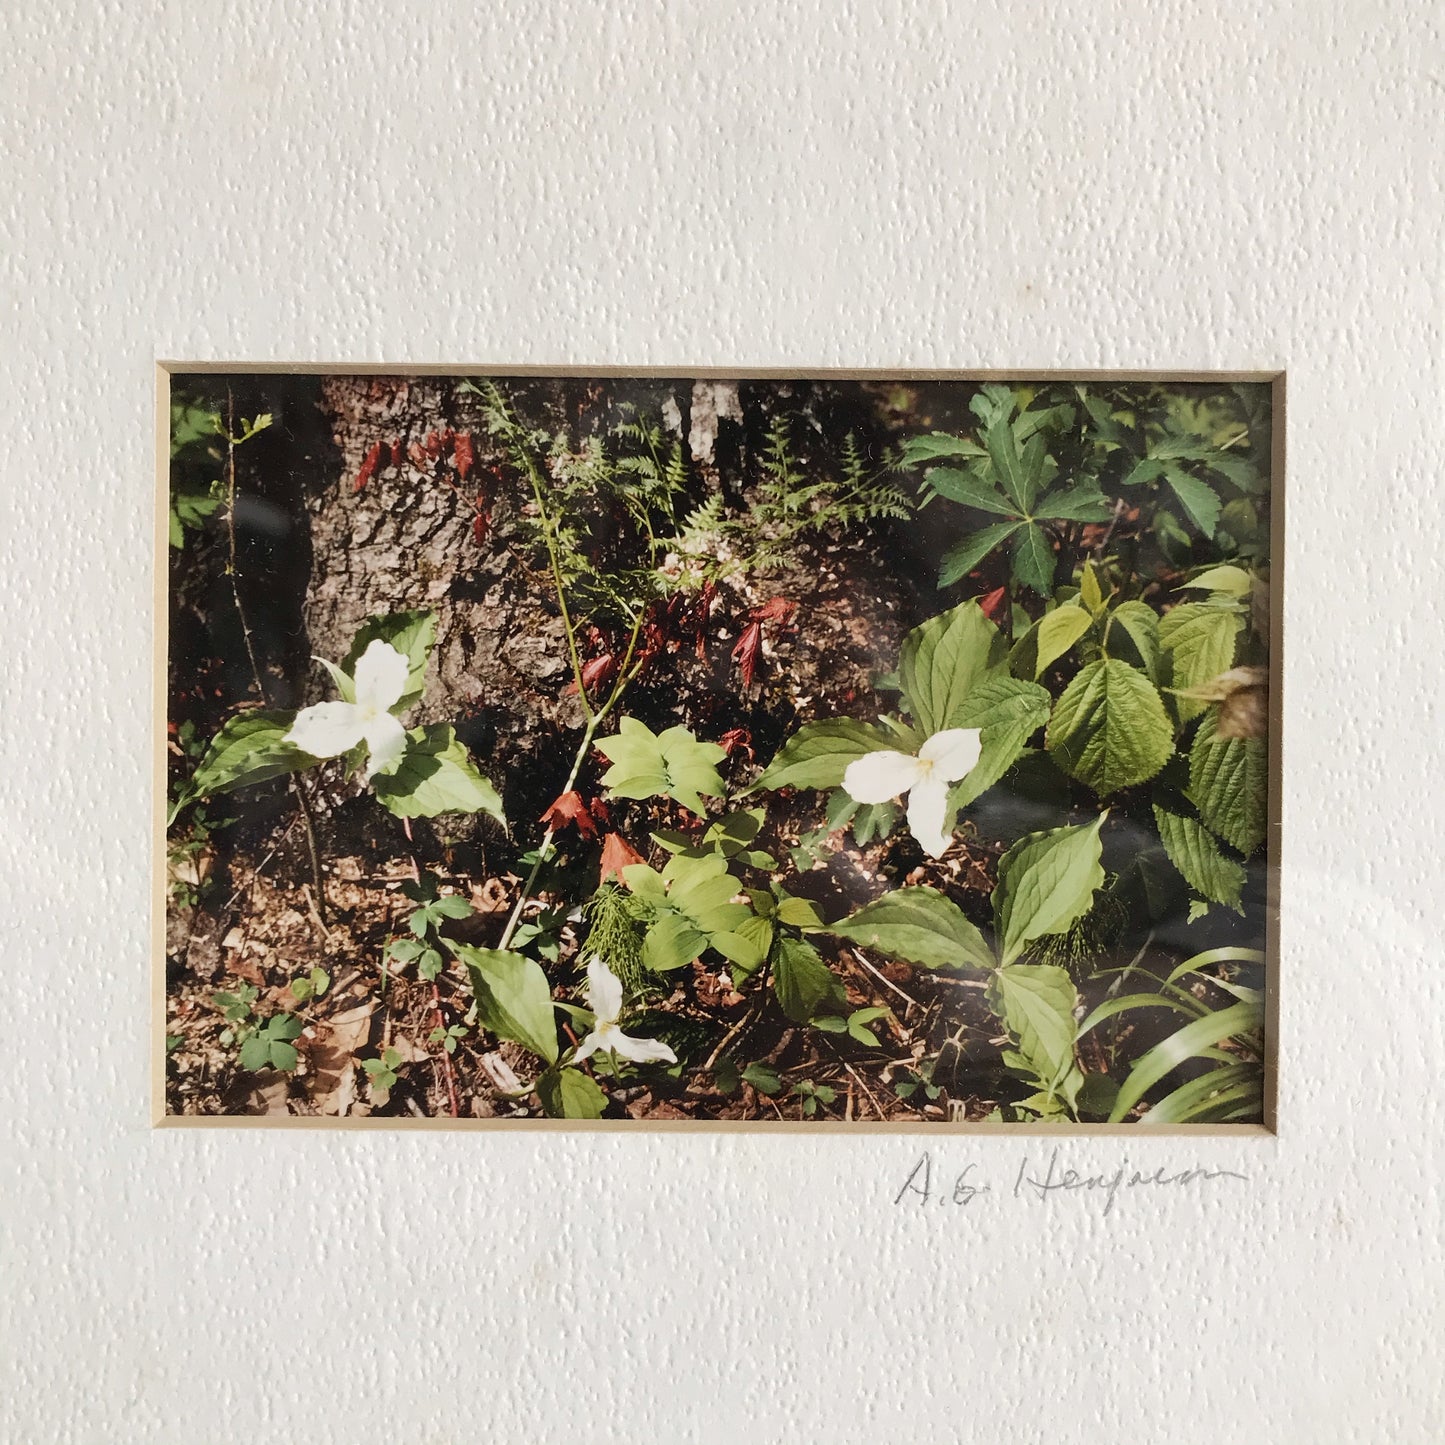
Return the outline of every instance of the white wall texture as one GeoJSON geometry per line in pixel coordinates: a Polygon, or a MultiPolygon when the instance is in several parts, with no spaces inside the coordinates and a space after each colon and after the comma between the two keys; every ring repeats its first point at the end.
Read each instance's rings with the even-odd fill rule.
{"type": "Polygon", "coordinates": [[[693,0],[550,4],[9,0],[0,14],[0,638],[0,912],[7,935],[0,1084],[0,1442],[176,1442],[873,1442],[900,1437],[1010,1445],[1436,1444],[1445,1438],[1441,1068],[1445,972],[1438,935],[1444,424],[1441,402],[1445,55],[1439,6],[1379,0],[968,3],[693,0]],[[1099,1208],[1074,1199],[1027,1207],[1001,1197],[1038,1139],[934,1138],[940,1169],[975,1161],[999,1192],[964,1211],[891,1206],[923,1143],[915,1136],[157,1131],[149,1123],[153,398],[155,360],[983,367],[1287,367],[1290,376],[1283,977],[1278,1138],[1065,1140],[1060,1161],[1082,1169],[1212,1163],[1252,1180],[1099,1208]]]}

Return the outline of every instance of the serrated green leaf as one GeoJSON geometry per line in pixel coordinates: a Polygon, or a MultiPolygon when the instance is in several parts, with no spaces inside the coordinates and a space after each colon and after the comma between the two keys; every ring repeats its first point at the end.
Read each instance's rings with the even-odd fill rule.
{"type": "Polygon", "coordinates": [[[545,1113],[551,1118],[592,1119],[600,1118],[606,1107],[606,1097],[598,1085],[581,1070],[569,1067],[553,1067],[543,1072],[537,1079],[536,1090],[545,1113]]]}
{"type": "Polygon", "coordinates": [[[1133,600],[1120,603],[1111,613],[1105,652],[1110,656],[1119,656],[1123,661],[1136,663],[1156,684],[1160,678],[1158,670],[1160,651],[1158,634],[1159,618],[1155,611],[1142,601],[1133,600]]]}
{"type": "Polygon", "coordinates": [[[805,725],[787,741],[749,791],[786,787],[823,789],[840,787],[848,764],[870,752],[897,747],[896,741],[876,727],[849,719],[832,719],[805,725]]]}
{"type": "Polygon", "coordinates": [[[1250,594],[1253,583],[1252,575],[1243,568],[1232,565],[1220,565],[1208,569],[1194,578],[1179,584],[1180,589],[1195,589],[1223,593],[1236,599],[1242,599],[1250,594]]]}
{"type": "Polygon", "coordinates": [[[1041,676],[1048,666],[1066,653],[1081,639],[1093,624],[1092,615],[1083,607],[1067,603],[1047,613],[1036,624],[1036,649],[1035,678],[1041,676]]]}
{"type": "Polygon", "coordinates": [[[1021,515],[1029,514],[1042,479],[1045,453],[1043,436],[1033,435],[1020,447],[1012,425],[1001,417],[985,428],[983,438],[996,480],[1004,492],[1013,502],[1021,515]]]}
{"type": "Polygon", "coordinates": [[[1156,804],[1153,809],[1157,827],[1169,858],[1192,889],[1207,900],[1225,905],[1242,915],[1241,892],[1245,879],[1243,865],[1222,856],[1210,832],[1195,819],[1170,811],[1156,804]]]}
{"type": "Polygon", "coordinates": [[[1113,514],[1113,504],[1092,482],[1066,487],[1057,487],[1042,498],[1034,510],[1033,517],[1037,520],[1068,520],[1084,522],[1107,522],[1113,514]]]}
{"type": "Polygon", "coordinates": [[[1116,658],[1101,658],[1085,667],[1068,686],[1055,705],[1046,736],[1047,750],[1065,771],[1103,795],[1150,779],[1164,767],[1174,751],[1173,729],[1160,695],[1145,675],[1116,658]]]}
{"type": "Polygon", "coordinates": [[[412,610],[370,617],[359,627],[341,667],[346,674],[354,676],[356,663],[371,641],[379,639],[388,643],[407,658],[409,666],[406,690],[392,711],[399,712],[419,700],[423,693],[426,667],[434,643],[437,617],[432,610],[412,610]]]}
{"type": "Polygon", "coordinates": [[[559,1058],[550,985],[540,964],[516,952],[455,944],[451,948],[468,969],[477,1003],[478,1016],[485,1027],[500,1038],[520,1044],[554,1065],[559,1058]]]}
{"type": "Polygon", "coordinates": [[[1010,964],[1036,939],[1065,932],[1092,907],[1094,893],[1103,883],[1100,832],[1106,813],[1092,823],[1056,829],[1022,838],[1007,851],[999,862],[999,881],[993,895],[1002,964],[1010,964]]]}
{"type": "Polygon", "coordinates": [[[1267,822],[1268,788],[1267,746],[1264,739],[1219,739],[1216,735],[1218,707],[1211,707],[1200,723],[1190,753],[1189,796],[1207,827],[1249,858],[1264,840],[1267,822]]]}
{"type": "Polygon", "coordinates": [[[316,765],[318,760],[283,739],[296,719],[291,712],[255,711],[240,714],[227,721],[211,741],[187,787],[187,797],[200,797],[227,792],[239,787],[253,785],[287,773],[306,769],[316,765]]]}
{"type": "MultiPolygon", "coordinates": [[[[1238,636],[1244,625],[1244,618],[1234,605],[1223,606],[1206,602],[1180,604],[1165,614],[1159,624],[1160,646],[1170,657],[1169,687],[1182,690],[1198,688],[1233,666],[1238,636]]],[[[1205,709],[1205,702],[1187,697],[1175,697],[1174,703],[1181,722],[1187,722],[1205,709]]]]}
{"type": "Polygon", "coordinates": [[[397,817],[432,817],[447,813],[486,813],[506,825],[501,800],[492,784],[478,772],[465,746],[457,740],[451,725],[435,724],[409,731],[407,750],[393,773],[372,778],[372,787],[379,801],[397,817]]]}
{"type": "Polygon", "coordinates": [[[1013,544],[1013,575],[1020,584],[1028,587],[1045,599],[1052,595],[1055,564],[1054,552],[1045,533],[1037,524],[1029,523],[1021,529],[1013,544]]]}
{"type": "Polygon", "coordinates": [[[973,600],[938,615],[910,631],[901,644],[899,666],[900,684],[917,727],[925,736],[961,725],[958,720],[973,688],[988,675],[1000,668],[1005,654],[998,630],[973,600]]]}
{"type": "Polygon", "coordinates": [[[933,970],[950,970],[966,967],[989,969],[996,963],[992,952],[980,931],[951,900],[933,888],[922,886],[895,889],[829,928],[835,935],[933,970]]]}
{"type": "Polygon", "coordinates": [[[990,998],[1016,1044],[1019,1064],[1050,1094],[1058,1090],[1075,1067],[1073,1050],[1077,1026],[1073,1011],[1078,1002],[1077,990],[1066,972],[1057,966],[1012,964],[998,969],[990,983],[990,998]]]}
{"type": "Polygon", "coordinates": [[[942,467],[931,469],[927,475],[929,484],[942,496],[951,501],[993,514],[1008,517],[1018,516],[1015,507],[1000,494],[993,484],[973,471],[942,467]]]}
{"type": "Polygon", "coordinates": [[[995,524],[971,533],[946,551],[941,560],[937,586],[949,587],[975,569],[983,559],[997,548],[1024,525],[1021,521],[995,524]]]}
{"type": "Polygon", "coordinates": [[[784,935],[778,938],[773,960],[773,986],[779,1005],[786,1016],[795,1022],[806,1023],[817,1015],[846,1007],[846,996],[842,982],[826,965],[817,951],[805,941],[784,935]]]}
{"type": "Polygon", "coordinates": [[[1172,465],[1165,470],[1165,480],[1185,513],[1206,538],[1213,538],[1222,505],[1220,498],[1209,484],[1172,465]]]}
{"type": "Polygon", "coordinates": [[[944,457],[982,457],[986,455],[984,448],[970,438],[936,432],[930,434],[911,437],[903,444],[902,457],[904,464],[910,466],[944,457]]]}
{"type": "Polygon", "coordinates": [[[783,1085],[779,1073],[770,1065],[759,1061],[748,1065],[742,1072],[741,1079],[766,1096],[774,1096],[781,1092],[783,1085]]]}
{"type": "Polygon", "coordinates": [[[1134,486],[1158,480],[1164,473],[1165,469],[1164,463],[1151,457],[1147,457],[1138,461],[1121,479],[1121,486],[1134,486]]]}
{"type": "Polygon", "coordinates": [[[1000,780],[1020,757],[1029,738],[1048,721],[1051,699],[1046,688],[1002,674],[983,679],[970,693],[959,712],[959,726],[980,728],[981,752],[973,769],[950,790],[946,828],[959,809],[967,806],[1000,780]]]}

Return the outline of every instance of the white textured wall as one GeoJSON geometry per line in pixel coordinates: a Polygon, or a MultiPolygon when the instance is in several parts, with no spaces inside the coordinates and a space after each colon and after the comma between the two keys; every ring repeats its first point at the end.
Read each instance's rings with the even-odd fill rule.
{"type": "Polygon", "coordinates": [[[1437,5],[1395,3],[637,3],[10,3],[0,17],[0,639],[0,911],[6,938],[0,1086],[0,1442],[159,1442],[872,1442],[901,1437],[1008,1445],[1439,1443],[1445,1266],[1439,1181],[1445,972],[1434,928],[1440,897],[1442,468],[1442,39],[1437,5]],[[892,1209],[918,1137],[156,1132],[148,1124],[152,405],[156,357],[197,360],[1109,367],[1288,367],[1291,387],[1284,978],[1280,1136],[1271,1140],[1078,1140],[1061,1157],[1078,1168],[1210,1162],[1253,1178],[1100,1210],[1075,1198],[1028,1206],[1006,1199],[1025,1141],[935,1138],[939,1169],[975,1162],[997,1191],[966,1208],[892,1209]]]}

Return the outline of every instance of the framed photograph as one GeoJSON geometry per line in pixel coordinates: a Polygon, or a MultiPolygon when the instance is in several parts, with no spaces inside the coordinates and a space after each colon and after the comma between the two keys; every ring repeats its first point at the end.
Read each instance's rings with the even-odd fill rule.
{"type": "Polygon", "coordinates": [[[1283,418],[1280,375],[253,371],[172,366],[161,373],[165,597],[163,959],[158,948],[157,1104],[164,1120],[461,1122],[924,1129],[963,1125],[1263,1129],[1271,1112],[1277,792],[1274,779],[1283,418]]]}

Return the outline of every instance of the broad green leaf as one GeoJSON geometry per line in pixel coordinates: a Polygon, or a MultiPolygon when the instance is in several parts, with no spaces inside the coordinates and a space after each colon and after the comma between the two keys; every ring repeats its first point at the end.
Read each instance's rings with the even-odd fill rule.
{"type": "Polygon", "coordinates": [[[1211,1056],[1219,1042],[1239,1036],[1257,1033],[1263,1022],[1263,1005],[1240,1002],[1188,1024],[1137,1059],[1123,1085],[1110,1116],[1110,1122],[1121,1122],[1150,1089],[1183,1063],[1194,1057],[1211,1056]]]}
{"type": "Polygon", "coordinates": [[[778,902],[776,909],[776,917],[781,923],[807,931],[818,930],[824,927],[823,921],[816,907],[811,901],[796,897],[787,897],[778,902]]]}
{"type": "MultiPolygon", "coordinates": [[[[1234,604],[1222,606],[1210,602],[1192,603],[1177,605],[1162,617],[1159,626],[1160,644],[1172,661],[1169,685],[1175,689],[1197,689],[1233,666],[1238,636],[1244,625],[1243,617],[1234,604]]],[[[1187,722],[1205,709],[1204,701],[1176,696],[1175,705],[1181,722],[1187,722]]]]}
{"type": "Polygon", "coordinates": [[[1054,552],[1045,533],[1037,524],[1029,523],[1022,528],[1013,544],[1013,575],[1020,584],[1028,587],[1045,599],[1052,595],[1055,564],[1054,552]]]}
{"type": "Polygon", "coordinates": [[[1240,899],[1246,873],[1242,865],[1223,856],[1209,831],[1195,819],[1167,810],[1156,804],[1153,811],[1160,835],[1170,859],[1192,889],[1207,900],[1224,905],[1243,915],[1240,899]]]}
{"type": "Polygon", "coordinates": [[[505,825],[501,799],[490,782],[478,772],[465,746],[456,739],[453,728],[443,723],[410,730],[407,749],[394,772],[372,778],[372,787],[379,801],[397,817],[432,817],[445,813],[486,813],[505,825]]]}
{"type": "Polygon", "coordinates": [[[730,901],[741,891],[741,883],[728,871],[726,858],[714,853],[698,858],[674,856],[664,868],[662,878],[669,886],[667,900],[669,905],[693,920],[704,933],[735,929],[750,913],[746,905],[730,901]]]}
{"type": "Polygon", "coordinates": [[[618,734],[596,741],[596,746],[613,765],[601,779],[615,796],[639,799],[667,795],[698,816],[705,816],[706,811],[699,795],[724,796],[726,788],[715,767],[725,756],[725,751],[717,744],[699,742],[686,727],[671,727],[659,735],[635,718],[623,717],[618,734]]]}
{"type": "Polygon", "coordinates": [[[1104,795],[1148,780],[1162,769],[1174,752],[1173,729],[1160,695],[1145,675],[1116,658],[1101,658],[1085,667],[1068,686],[1055,705],[1045,741],[1049,752],[1066,772],[1104,795]]]}
{"type": "Polygon", "coordinates": [[[989,481],[970,470],[940,467],[931,470],[927,475],[928,482],[938,494],[951,501],[1008,518],[1016,516],[1016,510],[989,481]]]}
{"type": "Polygon", "coordinates": [[[1196,589],[1224,593],[1236,599],[1241,599],[1249,595],[1253,584],[1251,574],[1243,568],[1227,564],[1210,568],[1193,579],[1179,584],[1181,589],[1196,589]]]}
{"type": "Polygon", "coordinates": [[[1056,829],[1022,838],[1005,853],[999,864],[999,881],[992,898],[999,932],[1001,963],[1010,964],[1036,939],[1065,932],[1092,907],[1094,893],[1103,883],[1100,831],[1107,812],[1092,823],[1056,829]]]}
{"type": "Polygon", "coordinates": [[[298,1066],[298,1052],[292,1044],[283,1040],[272,1039],[268,1049],[271,1067],[284,1072],[293,1072],[298,1066]]]}
{"type": "Polygon", "coordinates": [[[1104,606],[1104,596],[1098,572],[1091,560],[1085,562],[1081,572],[1080,603],[1095,617],[1100,614],[1104,606]]]}
{"type": "Polygon", "coordinates": [[[1206,538],[1213,538],[1222,505],[1220,498],[1210,485],[1177,467],[1168,467],[1165,474],[1166,481],[1184,512],[1206,538]]]}
{"type": "Polygon", "coordinates": [[[453,944],[452,949],[469,970],[481,1023],[496,1036],[522,1045],[552,1064],[557,1063],[558,1049],[550,983],[538,962],[511,951],[453,944]]]}
{"type": "Polygon", "coordinates": [[[382,639],[408,658],[409,668],[406,691],[393,710],[399,712],[419,700],[423,694],[426,666],[435,640],[436,612],[429,610],[414,610],[370,617],[359,627],[341,667],[346,674],[354,675],[356,662],[372,640],[382,639]]]}
{"type": "Polygon", "coordinates": [[[354,679],[340,667],[324,658],[318,657],[314,659],[326,670],[342,700],[351,703],[355,703],[355,688],[354,679]]]}
{"type": "Polygon", "coordinates": [[[967,967],[991,969],[996,959],[980,931],[952,901],[933,888],[922,886],[895,889],[830,928],[835,935],[933,970],[949,970],[967,967]]]}
{"type": "Polygon", "coordinates": [[[1159,636],[1159,616],[1145,603],[1137,599],[1120,603],[1111,613],[1105,649],[1108,656],[1120,656],[1123,661],[1137,663],[1153,682],[1157,683],[1160,651],[1159,636]]]}
{"type": "Polygon", "coordinates": [[[848,764],[870,752],[898,747],[898,743],[876,727],[850,719],[833,719],[807,724],[791,737],[748,791],[786,787],[828,789],[840,787],[848,764]]]}
{"type": "Polygon", "coordinates": [[[1036,624],[1036,649],[1035,678],[1041,676],[1048,666],[1066,653],[1082,638],[1092,625],[1093,619],[1084,607],[1067,603],[1047,613],[1036,624]]]}
{"type": "Polygon", "coordinates": [[[916,725],[925,736],[961,725],[958,720],[973,688],[991,672],[997,670],[1004,659],[999,632],[973,600],[938,615],[910,631],[901,645],[899,667],[901,686],[916,725]]]}
{"type": "Polygon", "coordinates": [[[1075,413],[1072,404],[1060,404],[1055,406],[1034,411],[1022,411],[1013,424],[1016,439],[1021,445],[1038,431],[1066,431],[1072,426],[1075,413]]]}
{"type": "Polygon", "coordinates": [[[1031,683],[1000,674],[983,680],[971,691],[959,713],[959,726],[980,728],[981,754],[973,769],[951,789],[949,797],[950,819],[1000,780],[1021,755],[1029,738],[1048,721],[1051,699],[1046,689],[1031,683]]]}
{"type": "Polygon", "coordinates": [[[254,711],[240,714],[227,721],[211,741],[187,787],[187,797],[207,796],[262,782],[287,773],[312,767],[319,761],[283,739],[295,720],[295,713],[254,711]]]}
{"type": "Polygon", "coordinates": [[[814,948],[803,940],[783,936],[778,939],[773,961],[773,986],[779,1005],[786,1016],[796,1022],[805,1023],[820,1014],[846,1008],[846,996],[842,982],[827,966],[814,948]]]}
{"type": "Polygon", "coordinates": [[[641,951],[643,965],[655,972],[664,973],[688,965],[706,949],[708,940],[689,920],[676,912],[666,911],[647,927],[641,951]]]}
{"type": "Polygon", "coordinates": [[[1027,1069],[1048,1093],[1056,1089],[1075,1066],[1073,1049],[1077,1029],[1073,1011],[1078,1002],[1077,990],[1066,971],[1057,966],[1012,964],[998,969],[990,984],[990,996],[1027,1069]]]}
{"type": "Polygon", "coordinates": [[[944,457],[961,457],[978,458],[986,455],[984,448],[970,438],[936,432],[930,434],[911,437],[905,442],[902,451],[902,461],[910,466],[944,457]]]}
{"type": "Polygon", "coordinates": [[[1018,520],[993,525],[970,534],[945,552],[941,560],[940,571],[937,584],[940,588],[950,586],[974,570],[982,560],[1022,527],[1023,523],[1018,520]]]}
{"type": "Polygon", "coordinates": [[[258,1033],[253,1035],[242,1044],[238,1054],[238,1061],[241,1067],[254,1073],[271,1066],[271,1044],[265,1035],[258,1033]]]}
{"type": "Polygon", "coordinates": [[[1267,822],[1268,786],[1267,747],[1264,739],[1218,739],[1216,735],[1218,708],[1212,707],[1201,721],[1190,752],[1189,796],[1206,825],[1245,856],[1250,857],[1264,840],[1267,822]]]}
{"type": "Polygon", "coordinates": [[[537,1079],[536,1090],[545,1113],[551,1118],[592,1119],[601,1118],[606,1106],[606,1097],[596,1083],[579,1069],[568,1067],[561,1068],[553,1067],[543,1072],[537,1079]]]}
{"type": "Polygon", "coordinates": [[[1107,522],[1113,514],[1113,505],[1092,482],[1068,487],[1060,487],[1050,491],[1039,503],[1032,514],[1036,520],[1069,520],[1085,522],[1107,522]]]}

